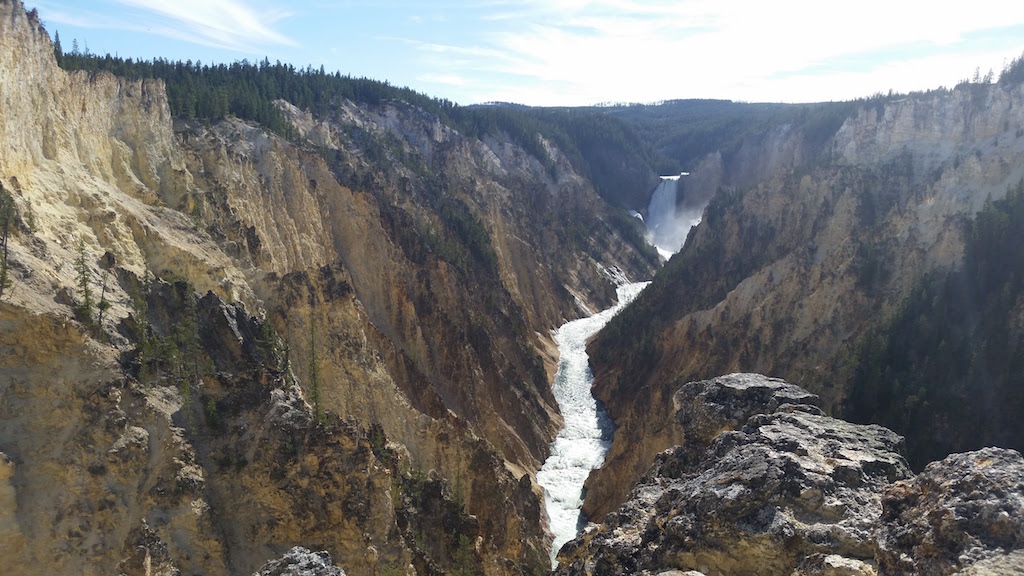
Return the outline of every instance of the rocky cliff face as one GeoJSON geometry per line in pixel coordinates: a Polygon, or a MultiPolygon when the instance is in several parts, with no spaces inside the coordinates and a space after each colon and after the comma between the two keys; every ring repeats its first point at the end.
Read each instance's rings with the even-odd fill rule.
{"type": "Polygon", "coordinates": [[[675,394],[676,420],[684,432],[682,444],[660,454],[620,507],[607,515],[602,525],[590,524],[579,538],[566,544],[559,553],[559,574],[667,574],[690,570],[707,575],[752,574],[893,574],[1012,573],[1021,567],[1021,478],[1024,462],[1016,451],[993,449],[953,456],[930,465],[921,475],[914,478],[899,451],[903,438],[882,427],[850,424],[821,414],[816,396],[783,381],[754,374],[734,374],[711,380],[687,383],[675,394]]]}
{"type": "Polygon", "coordinates": [[[878,531],[878,543],[876,549],[879,571],[886,574],[1008,574],[1019,572],[1024,564],[1024,533],[1021,528],[1024,461],[1018,451],[986,448],[978,451],[956,454],[930,464],[915,478],[898,482],[887,488],[882,499],[882,524],[878,531]]]}
{"type": "Polygon", "coordinates": [[[720,188],[746,189],[766,179],[779,170],[791,170],[815,159],[822,153],[822,145],[808,134],[808,127],[798,122],[788,122],[769,127],[762,132],[749,134],[742,139],[736,150],[723,153],[720,149],[709,152],[698,160],[687,176],[681,180],[680,212],[701,211],[720,188]]]}
{"type": "MultiPolygon", "coordinates": [[[[591,478],[585,511],[596,519],[613,509],[658,453],[678,442],[680,431],[670,416],[672,392],[684,382],[740,369],[778,374],[820,393],[824,410],[835,413],[843,397],[846,378],[844,360],[871,324],[890,316],[926,273],[956,265],[963,252],[960,223],[980,208],[987,197],[999,198],[1024,175],[1024,87],[1017,85],[968,85],[865,107],[841,126],[813,162],[794,168],[783,165],[764,179],[746,188],[726,189],[712,199],[684,249],[676,255],[645,293],[600,335],[590,348],[597,378],[595,389],[619,428],[604,468],[591,478]]],[[[764,147],[771,159],[786,145],[764,147]]]]}
{"type": "Polygon", "coordinates": [[[0,445],[5,511],[0,529],[4,573],[171,573],[248,573],[297,544],[326,550],[348,574],[446,571],[455,564],[494,575],[545,570],[547,556],[539,490],[532,479],[560,422],[547,382],[555,361],[549,330],[585,309],[605,306],[615,294],[607,271],[616,267],[635,278],[651,270],[605,221],[605,205],[554,146],[547,148],[554,170],[503,138],[468,139],[402,101],[369,108],[344,101],[331,119],[315,119],[283,102],[279,104],[303,137],[294,144],[234,118],[208,126],[171,119],[162,82],[125,80],[106,73],[65,72],[56,66],[52,46],[38,19],[16,0],[0,2],[0,180],[16,206],[15,230],[9,243],[12,284],[4,293],[0,377],[0,445]],[[568,221],[590,232],[581,239],[559,232],[568,221]],[[446,535],[441,547],[416,538],[425,531],[446,535]],[[427,509],[451,508],[445,527],[427,509]],[[94,306],[85,307],[84,277],[94,306]]]}

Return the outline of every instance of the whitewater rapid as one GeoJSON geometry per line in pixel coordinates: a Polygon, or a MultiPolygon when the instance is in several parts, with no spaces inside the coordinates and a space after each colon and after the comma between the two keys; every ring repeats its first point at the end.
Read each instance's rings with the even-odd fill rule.
{"type": "Polygon", "coordinates": [[[599,330],[623,307],[635,298],[649,282],[620,285],[617,290],[618,303],[613,307],[591,316],[566,323],[554,334],[560,356],[558,369],[554,378],[553,391],[564,420],[564,426],[551,446],[551,454],[538,473],[537,478],[545,493],[546,507],[554,540],[552,551],[552,563],[562,545],[576,536],[584,523],[581,513],[583,484],[590,472],[601,465],[611,444],[612,423],[591,393],[593,377],[585,347],[587,340],[599,330]]]}

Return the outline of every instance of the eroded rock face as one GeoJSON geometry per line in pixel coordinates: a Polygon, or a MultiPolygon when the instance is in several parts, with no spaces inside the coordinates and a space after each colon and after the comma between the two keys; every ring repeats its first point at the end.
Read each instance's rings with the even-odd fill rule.
{"type": "Polygon", "coordinates": [[[987,448],[977,451],[951,455],[943,460],[931,463],[915,478],[897,483],[885,490],[877,555],[880,572],[890,575],[932,574],[1019,574],[1024,568],[1024,459],[1018,451],[995,448],[987,448]]]}
{"type": "MultiPolygon", "coordinates": [[[[652,269],[603,217],[605,208],[589,183],[553,145],[541,160],[501,135],[479,140],[458,133],[417,107],[396,100],[370,108],[346,100],[333,118],[315,121],[281,101],[283,111],[309,141],[299,146],[235,117],[208,125],[173,119],[162,82],[59,69],[40,19],[19,0],[0,0],[0,178],[20,215],[9,245],[12,283],[0,308],[0,451],[11,460],[0,465],[0,532],[0,573],[244,572],[295,544],[327,549],[351,576],[405,567],[428,552],[397,535],[390,469],[370,452],[365,431],[373,428],[405,458],[401,474],[434,471],[467,521],[468,556],[487,574],[511,574],[547,567],[540,489],[531,481],[561,421],[546,378],[556,365],[549,331],[566,319],[608,304],[615,290],[603,270],[619,267],[636,279],[652,269]],[[152,338],[178,340],[183,312],[193,311],[203,320],[195,331],[206,372],[186,389],[168,375],[181,370],[166,358],[139,369],[137,300],[145,303],[152,338]],[[75,261],[80,255],[109,308],[93,327],[72,319],[79,298],[75,261]],[[331,415],[329,431],[310,425],[314,325],[320,377],[318,411],[331,415]],[[548,216],[583,224],[587,247],[570,249],[548,216]],[[391,151],[371,161],[365,146],[383,141],[391,151]],[[269,367],[267,337],[286,358],[269,367]]],[[[426,515],[408,524],[436,529],[437,519],[426,515]]],[[[452,558],[438,557],[437,565],[447,570],[452,558]]],[[[402,515],[422,513],[409,505],[402,515]]]]}
{"type": "Polygon", "coordinates": [[[843,573],[835,570],[860,570],[873,562],[875,529],[882,510],[881,493],[886,485],[912,475],[899,450],[903,438],[882,427],[850,424],[821,414],[814,396],[784,381],[743,373],[686,385],[677,395],[678,418],[688,433],[682,445],[661,454],[631,493],[625,504],[605,518],[604,524],[565,546],[560,555],[562,574],[629,574],[645,571],[696,569],[708,574],[738,574],[843,573]]]}
{"type": "Polygon", "coordinates": [[[183,403],[174,386],[142,386],[119,374],[117,359],[110,348],[93,344],[74,322],[28,313],[17,307],[0,303],[0,437],[7,460],[0,464],[0,495],[8,505],[1,524],[0,572],[13,575],[50,574],[171,574],[183,568],[182,560],[190,557],[189,568],[211,574],[226,572],[223,546],[218,540],[217,518],[207,499],[205,474],[197,464],[197,454],[171,416],[183,403]]]}

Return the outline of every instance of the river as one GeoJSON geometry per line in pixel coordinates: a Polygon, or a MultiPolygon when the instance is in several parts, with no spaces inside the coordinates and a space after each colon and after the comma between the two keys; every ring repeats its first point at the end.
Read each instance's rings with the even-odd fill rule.
{"type": "Polygon", "coordinates": [[[560,353],[559,366],[554,379],[553,391],[564,420],[564,426],[551,446],[551,454],[537,474],[538,483],[544,488],[546,505],[551,530],[555,536],[552,553],[552,564],[559,548],[577,535],[586,521],[581,516],[583,485],[590,471],[600,466],[611,443],[613,427],[612,423],[591,393],[593,377],[585,347],[587,340],[605,325],[619,310],[636,297],[649,282],[623,284],[617,288],[618,304],[592,316],[568,322],[559,328],[554,337],[560,353]]]}

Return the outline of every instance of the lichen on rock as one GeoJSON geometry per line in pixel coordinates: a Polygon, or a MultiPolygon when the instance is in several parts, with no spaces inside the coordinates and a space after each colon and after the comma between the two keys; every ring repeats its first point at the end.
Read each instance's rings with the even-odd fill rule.
{"type": "Polygon", "coordinates": [[[869,576],[915,574],[1020,574],[1024,557],[1024,460],[1017,451],[994,448],[950,456],[914,477],[901,453],[903,438],[884,427],[853,424],[824,415],[816,405],[818,397],[788,382],[755,374],[734,374],[685,384],[675,395],[676,421],[683,430],[684,443],[660,454],[621,507],[606,516],[602,525],[592,524],[560,551],[558,574],[665,574],[693,570],[716,575],[869,576]]]}
{"type": "Polygon", "coordinates": [[[878,538],[878,561],[881,572],[889,575],[973,573],[1000,573],[1001,568],[1013,567],[1018,575],[1024,568],[1024,460],[1018,451],[996,448],[986,448],[977,451],[955,454],[929,465],[915,478],[895,483],[884,492],[881,529],[878,538]]]}

